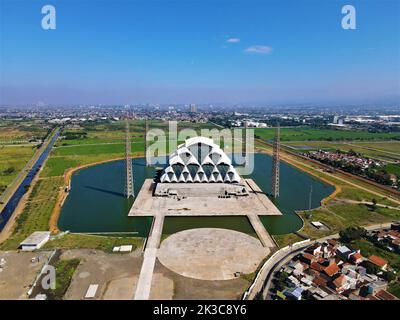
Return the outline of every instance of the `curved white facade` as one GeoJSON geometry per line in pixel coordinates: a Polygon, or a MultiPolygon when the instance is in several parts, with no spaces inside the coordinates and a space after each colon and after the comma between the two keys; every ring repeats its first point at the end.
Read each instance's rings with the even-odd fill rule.
{"type": "Polygon", "coordinates": [[[229,158],[219,146],[214,143],[212,139],[201,137],[194,137],[185,141],[185,143],[178,146],[177,150],[172,153],[169,158],[169,165],[165,170],[161,177],[161,182],[200,182],[240,183],[240,177],[232,165],[229,158]]]}

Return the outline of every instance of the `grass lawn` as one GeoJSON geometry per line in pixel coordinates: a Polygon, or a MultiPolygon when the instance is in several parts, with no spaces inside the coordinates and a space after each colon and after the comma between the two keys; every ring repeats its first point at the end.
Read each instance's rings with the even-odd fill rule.
{"type": "Polygon", "coordinates": [[[311,162],[302,163],[303,160],[296,157],[292,155],[282,152],[281,156],[283,159],[286,155],[289,158],[297,161],[297,165],[307,171],[311,170],[314,175],[328,182],[330,182],[340,187],[343,190],[338,194],[338,198],[354,200],[359,201],[363,200],[366,201],[372,201],[372,199],[376,199],[378,203],[397,206],[398,205],[390,200],[391,194],[388,192],[380,188],[359,180],[352,180],[348,177],[339,172],[334,173],[329,175],[324,172],[319,165],[311,162]],[[339,179],[340,178],[344,179],[356,185],[381,194],[387,194],[387,197],[379,197],[369,192],[351,185],[339,179]]]}
{"type": "MultiPolygon", "coordinates": [[[[63,175],[67,169],[106,160],[120,158],[124,156],[125,121],[118,121],[110,123],[89,124],[79,129],[69,129],[64,132],[77,133],[86,132],[86,137],[68,140],[62,139],[58,140],[55,147],[52,152],[42,173],[42,177],[51,177],[63,175]]],[[[144,121],[140,120],[130,121],[132,156],[144,156],[144,121]]],[[[200,133],[200,129],[213,129],[216,125],[210,124],[183,122],[178,122],[178,129],[189,128],[193,129],[200,133]]],[[[163,129],[167,135],[168,122],[154,121],[149,121],[149,129],[163,129]]],[[[166,151],[168,154],[168,139],[166,138],[166,151]]],[[[163,141],[158,137],[157,141],[163,141]]],[[[184,142],[178,141],[177,144],[184,142]]]]}
{"type": "Polygon", "coordinates": [[[357,145],[361,146],[375,149],[389,152],[394,153],[398,153],[400,156],[400,141],[372,141],[368,142],[356,142],[357,145]]]}
{"type": "Polygon", "coordinates": [[[389,286],[388,291],[394,295],[398,298],[400,299],[400,282],[396,282],[390,285],[389,286]]]}
{"type": "MultiPolygon", "coordinates": [[[[52,150],[52,156],[59,156],[82,155],[88,155],[111,154],[124,154],[124,143],[119,144],[113,144],[91,145],[78,146],[64,147],[59,147],[52,150]]],[[[136,144],[132,144],[132,148],[136,148],[136,144]]]]}
{"type": "Polygon", "coordinates": [[[282,248],[291,244],[304,240],[304,239],[293,233],[289,233],[291,234],[278,235],[274,235],[272,236],[275,240],[279,247],[280,248],[282,248]]]}
{"type": "Polygon", "coordinates": [[[46,165],[41,173],[42,178],[43,177],[49,177],[62,176],[64,173],[66,169],[78,166],[79,163],[78,160],[72,159],[67,158],[69,157],[50,157],[47,161],[46,165]]]}
{"type": "MultiPolygon", "coordinates": [[[[306,126],[301,127],[283,128],[280,131],[281,141],[297,141],[320,140],[337,141],[344,140],[366,140],[389,139],[400,138],[400,133],[372,133],[365,131],[348,130],[329,128],[323,129],[313,128],[306,126]]],[[[255,128],[255,134],[264,140],[270,140],[274,138],[275,128],[255,128]]]]}
{"type": "Polygon", "coordinates": [[[50,289],[47,293],[49,300],[61,300],[66,292],[69,286],[72,279],[74,273],[80,262],[80,259],[71,259],[67,260],[60,260],[56,263],[55,267],[56,271],[56,289],[50,289]]]}
{"type": "Polygon", "coordinates": [[[389,164],[385,166],[385,169],[388,173],[398,175],[396,176],[400,176],[400,164],[389,164]]]}
{"type": "Polygon", "coordinates": [[[0,195],[27,164],[34,154],[37,148],[33,146],[17,146],[19,145],[12,146],[8,146],[0,145],[0,195]]]}
{"type": "Polygon", "coordinates": [[[341,230],[350,226],[361,226],[377,224],[388,222],[393,220],[400,219],[400,211],[391,209],[379,208],[371,212],[366,205],[360,204],[339,204],[337,205],[331,205],[312,210],[312,218],[307,219],[304,212],[300,212],[300,214],[303,218],[305,222],[303,229],[299,232],[315,239],[339,232],[341,230]],[[320,221],[330,228],[330,230],[322,231],[317,229],[311,225],[310,221],[320,221]]]}
{"type": "Polygon", "coordinates": [[[63,179],[56,176],[55,178],[41,179],[35,184],[23,210],[19,217],[17,218],[13,233],[9,239],[0,245],[0,249],[5,250],[14,250],[18,248],[19,243],[35,231],[45,231],[49,230],[49,220],[53,209],[55,205],[56,198],[60,187],[62,185],[63,179]]]}
{"type": "Polygon", "coordinates": [[[46,249],[52,248],[63,249],[84,248],[91,249],[95,249],[102,250],[111,254],[114,246],[128,245],[133,245],[133,249],[143,247],[144,238],[134,237],[101,236],[96,235],[74,234],[70,233],[63,236],[57,239],[49,241],[44,247],[46,249]]]}
{"type": "Polygon", "coordinates": [[[387,141],[380,142],[376,142],[372,141],[367,143],[363,142],[351,141],[346,142],[330,141],[290,141],[288,142],[284,142],[284,146],[290,147],[291,151],[299,152],[303,152],[309,150],[318,150],[320,149],[333,152],[339,150],[346,152],[352,150],[365,156],[366,157],[374,158],[379,160],[388,161],[393,161],[400,160],[400,152],[395,151],[400,148],[400,141],[387,142],[387,141]],[[385,145],[389,143],[394,151],[379,149],[380,144],[385,145]]]}
{"type": "Polygon", "coordinates": [[[32,139],[44,139],[47,133],[46,125],[40,121],[22,120],[8,120],[0,119],[0,142],[4,143],[22,140],[26,141],[32,139]]]}
{"type": "Polygon", "coordinates": [[[370,202],[374,199],[376,200],[378,204],[387,205],[393,205],[393,203],[386,197],[379,197],[364,190],[359,189],[351,186],[343,186],[342,188],[342,192],[339,194],[337,198],[342,199],[348,199],[358,201],[366,201],[370,202]]]}

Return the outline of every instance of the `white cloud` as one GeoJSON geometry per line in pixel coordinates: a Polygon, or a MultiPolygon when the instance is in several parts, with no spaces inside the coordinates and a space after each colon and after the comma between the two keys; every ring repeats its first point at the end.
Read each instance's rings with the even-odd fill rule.
{"type": "Polygon", "coordinates": [[[268,46],[260,45],[253,45],[244,50],[244,52],[249,53],[266,54],[270,54],[272,51],[272,47],[268,46]]]}
{"type": "Polygon", "coordinates": [[[228,43],[236,43],[240,42],[240,38],[230,38],[225,41],[228,43]]]}

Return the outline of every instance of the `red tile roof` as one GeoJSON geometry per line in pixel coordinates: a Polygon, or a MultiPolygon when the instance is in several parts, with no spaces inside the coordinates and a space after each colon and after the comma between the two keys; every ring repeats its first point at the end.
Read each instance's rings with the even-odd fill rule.
{"type": "Polygon", "coordinates": [[[302,264],[303,268],[303,270],[307,270],[309,267],[309,265],[303,262],[299,262],[302,264]]]}
{"type": "Polygon", "coordinates": [[[378,256],[374,255],[373,255],[368,258],[370,262],[380,267],[384,267],[388,262],[384,259],[378,256]]]}
{"type": "Polygon", "coordinates": [[[344,282],[345,277],[344,275],[340,275],[340,276],[336,278],[333,282],[334,285],[338,288],[342,286],[343,284],[343,280],[344,282]]]}
{"type": "Polygon", "coordinates": [[[390,293],[385,290],[380,290],[375,294],[375,298],[376,297],[381,300],[399,300],[394,295],[390,293]]]}
{"type": "Polygon", "coordinates": [[[311,266],[311,269],[319,271],[323,271],[324,267],[320,265],[320,264],[316,262],[312,262],[310,268],[311,266]]]}
{"type": "Polygon", "coordinates": [[[312,254],[307,253],[303,253],[303,257],[311,261],[312,260],[316,259],[315,258],[312,254]]]}
{"type": "Polygon", "coordinates": [[[337,264],[336,263],[332,263],[332,264],[325,268],[324,267],[324,271],[328,276],[332,276],[340,271],[340,270],[337,264]]]}
{"type": "Polygon", "coordinates": [[[396,245],[400,245],[400,239],[394,239],[396,240],[392,240],[392,244],[396,245]]]}
{"type": "Polygon", "coordinates": [[[352,257],[350,257],[353,261],[357,261],[358,259],[362,259],[362,255],[361,254],[357,252],[358,253],[356,253],[350,256],[352,257]]]}
{"type": "Polygon", "coordinates": [[[335,246],[337,242],[337,241],[333,239],[330,239],[326,241],[330,244],[330,245],[335,246]]]}
{"type": "Polygon", "coordinates": [[[313,283],[318,286],[326,286],[327,284],[327,280],[320,276],[318,276],[313,279],[313,283]]]}
{"type": "Polygon", "coordinates": [[[398,231],[394,230],[391,230],[387,233],[390,235],[394,237],[400,238],[398,237],[400,237],[400,233],[398,231]]]}

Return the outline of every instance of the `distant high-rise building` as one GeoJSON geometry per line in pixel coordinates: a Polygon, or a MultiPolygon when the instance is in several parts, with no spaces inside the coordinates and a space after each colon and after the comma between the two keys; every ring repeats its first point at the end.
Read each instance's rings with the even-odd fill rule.
{"type": "Polygon", "coordinates": [[[339,119],[339,116],[335,115],[333,118],[333,124],[337,124],[339,119]]]}
{"type": "Polygon", "coordinates": [[[196,113],[197,111],[197,106],[194,104],[190,104],[190,112],[192,113],[196,113]]]}

